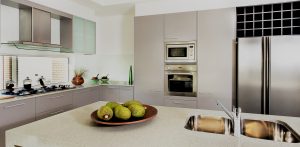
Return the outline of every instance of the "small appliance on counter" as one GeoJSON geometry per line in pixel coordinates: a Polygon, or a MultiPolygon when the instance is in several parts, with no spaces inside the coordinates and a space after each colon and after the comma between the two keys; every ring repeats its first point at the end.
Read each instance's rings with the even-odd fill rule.
{"type": "Polygon", "coordinates": [[[25,77],[27,78],[23,80],[23,85],[24,89],[30,91],[28,90],[32,90],[32,81],[29,77],[25,77]]]}
{"type": "Polygon", "coordinates": [[[5,93],[9,93],[7,94],[12,93],[13,93],[14,89],[15,90],[14,86],[15,88],[15,82],[13,80],[10,80],[6,81],[6,82],[5,86],[6,84],[6,89],[5,93]]]}

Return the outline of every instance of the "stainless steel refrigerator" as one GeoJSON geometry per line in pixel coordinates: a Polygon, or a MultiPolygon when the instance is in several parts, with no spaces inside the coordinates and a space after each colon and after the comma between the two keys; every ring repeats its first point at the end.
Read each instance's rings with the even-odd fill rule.
{"type": "Polygon", "coordinates": [[[276,36],[272,37],[238,38],[236,57],[236,102],[237,106],[241,107],[243,112],[267,114],[275,115],[296,116],[300,117],[300,36],[276,36]]]}

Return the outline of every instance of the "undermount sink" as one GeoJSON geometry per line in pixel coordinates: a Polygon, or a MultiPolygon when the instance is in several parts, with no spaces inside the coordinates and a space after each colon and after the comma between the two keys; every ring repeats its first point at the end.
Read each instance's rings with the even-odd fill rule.
{"type": "Polygon", "coordinates": [[[279,121],[272,122],[272,121],[252,120],[244,119],[246,120],[242,120],[242,130],[241,134],[246,136],[249,137],[261,139],[271,140],[279,142],[298,143],[300,142],[300,136],[287,124],[285,122],[279,121]]]}
{"type": "MultiPolygon", "coordinates": [[[[260,139],[270,140],[279,142],[296,143],[300,143],[300,137],[289,125],[284,122],[280,121],[269,121],[255,120],[245,119],[241,121],[241,134],[246,136],[248,137],[260,139]]],[[[233,123],[230,119],[222,117],[210,116],[198,115],[194,115],[190,117],[189,117],[187,122],[185,126],[186,129],[193,131],[198,131],[203,132],[220,134],[229,135],[233,135],[233,123]]]]}
{"type": "Polygon", "coordinates": [[[223,117],[208,116],[194,115],[196,116],[191,116],[188,120],[185,126],[186,129],[194,131],[197,131],[211,133],[224,134],[228,135],[232,133],[232,125],[231,120],[223,117]]]}

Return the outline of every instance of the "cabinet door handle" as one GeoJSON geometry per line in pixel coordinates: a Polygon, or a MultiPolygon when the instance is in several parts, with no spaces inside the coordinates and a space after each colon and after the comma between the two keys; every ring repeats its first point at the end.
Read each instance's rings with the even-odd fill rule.
{"type": "Polygon", "coordinates": [[[21,104],[17,104],[4,107],[6,109],[17,107],[25,105],[27,103],[19,103],[21,104]]]}
{"type": "Polygon", "coordinates": [[[64,112],[66,110],[61,109],[63,110],[59,110],[55,112],[50,113],[50,115],[54,115],[64,112]]]}
{"type": "Polygon", "coordinates": [[[172,103],[177,104],[185,104],[182,102],[175,101],[172,103]]]}
{"type": "Polygon", "coordinates": [[[51,99],[57,99],[62,97],[62,95],[57,96],[51,97],[49,98],[51,99]]]}

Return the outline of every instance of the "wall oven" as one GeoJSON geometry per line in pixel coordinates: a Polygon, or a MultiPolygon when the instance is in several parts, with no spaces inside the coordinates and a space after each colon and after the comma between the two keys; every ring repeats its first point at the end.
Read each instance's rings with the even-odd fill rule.
{"type": "Polygon", "coordinates": [[[168,63],[195,63],[196,61],[196,42],[194,41],[190,42],[169,42],[165,43],[165,62],[168,63]]]}
{"type": "Polygon", "coordinates": [[[165,91],[165,95],[172,96],[185,96],[196,97],[197,95],[197,65],[165,65],[165,85],[164,87],[165,91]]]}

